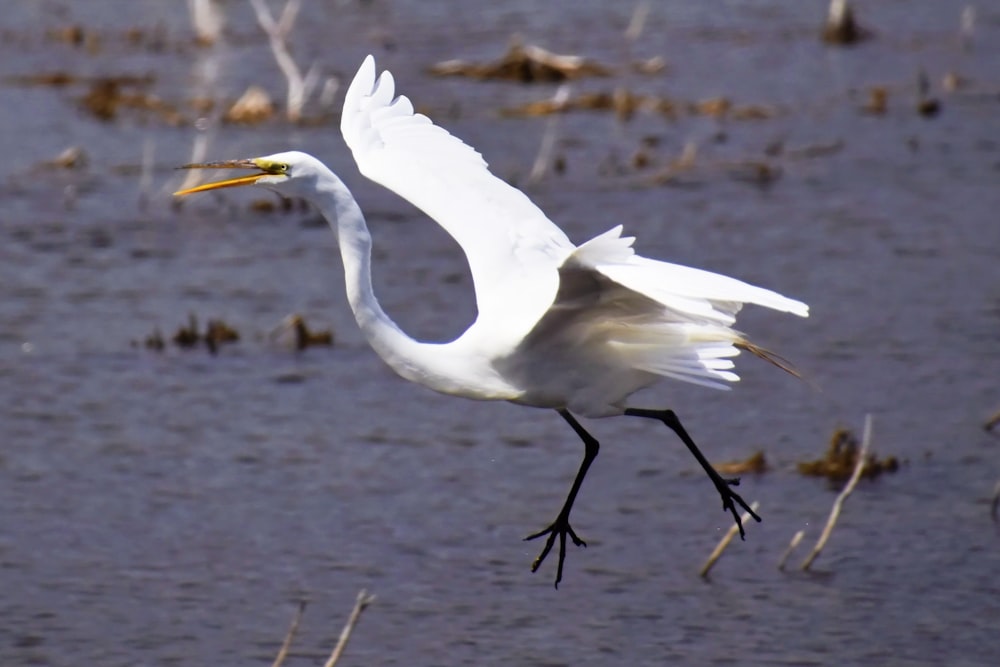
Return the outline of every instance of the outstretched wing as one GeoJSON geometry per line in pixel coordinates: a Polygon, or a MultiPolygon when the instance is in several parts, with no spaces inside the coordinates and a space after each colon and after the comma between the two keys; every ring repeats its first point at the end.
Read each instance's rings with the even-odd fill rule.
{"type": "Polygon", "coordinates": [[[565,377],[567,371],[551,372],[543,364],[571,358],[568,368],[602,363],[607,375],[601,388],[580,381],[581,394],[575,397],[578,410],[597,412],[598,396],[609,405],[642,385],[626,375],[622,380],[629,389],[620,392],[613,373],[628,369],[718,388],[739,379],[731,359],[744,349],[752,351],[756,348],[731,326],[743,304],[750,303],[807,317],[809,308],[803,303],[723,275],[641,257],[632,252],[633,237],[621,237],[622,227],[618,226],[578,247],[559,269],[560,287],[552,306],[518,348],[522,356],[535,360],[534,367],[521,371],[535,374],[528,386],[543,386],[545,376],[565,377]]]}
{"type": "Polygon", "coordinates": [[[386,70],[377,79],[374,58],[368,55],[347,91],[340,128],[362,174],[405,198],[441,225],[463,247],[472,273],[479,312],[478,324],[490,326],[501,337],[505,332],[515,337],[531,328],[554,299],[559,284],[558,267],[575,248],[566,236],[527,196],[490,173],[481,154],[416,112],[406,96],[395,97],[393,76],[386,70]]]}

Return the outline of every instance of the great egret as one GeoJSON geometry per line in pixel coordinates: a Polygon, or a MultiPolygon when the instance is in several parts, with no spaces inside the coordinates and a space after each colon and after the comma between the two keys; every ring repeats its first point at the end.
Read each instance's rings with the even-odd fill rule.
{"type": "Polygon", "coordinates": [[[576,546],[586,546],[569,524],[573,503],[600,446],[573,415],[591,418],[625,415],[661,421],[678,435],[709,476],[744,535],[736,503],[761,520],[732,488],[739,479],[724,480],[703,456],[673,411],[628,406],[628,396],[666,377],[718,388],[737,380],[732,359],[743,349],[769,357],[731,327],[742,304],[750,303],[807,317],[806,304],[726,276],[642,257],[632,251],[633,237],[623,237],[620,225],[578,246],[521,192],[491,174],[479,153],[414,110],[406,96],[395,96],[393,77],[387,70],[377,77],[374,58],[367,56],[347,92],[340,127],[362,173],[413,203],[441,225],[463,248],[471,270],[479,315],[463,334],[449,344],[419,342],[406,335],[383,311],[373,293],[370,270],[372,240],[360,207],[340,178],[313,156],[293,151],[250,159],[192,164],[185,167],[250,169],[253,173],[180,191],[178,195],[233,186],[258,185],[310,201],[320,210],[338,236],[345,271],[347,296],[360,329],[379,356],[402,377],[442,393],[480,400],[501,400],[557,411],[585,443],[585,455],[561,510],[549,526],[525,538],[549,537],[531,569],[536,572],[559,537],[559,556],[555,585],[561,581],[568,535],[576,546]]]}

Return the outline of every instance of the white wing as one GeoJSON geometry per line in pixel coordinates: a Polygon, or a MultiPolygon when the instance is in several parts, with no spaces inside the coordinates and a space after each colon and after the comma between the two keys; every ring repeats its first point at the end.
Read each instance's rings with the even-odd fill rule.
{"type": "Polygon", "coordinates": [[[808,317],[808,306],[800,302],[726,276],[637,256],[631,248],[634,238],[621,236],[622,226],[618,226],[580,245],[560,268],[560,287],[553,305],[518,349],[506,370],[523,384],[543,393],[553,377],[563,384],[576,367],[601,367],[603,382],[578,381],[570,405],[579,413],[597,415],[608,405],[616,405],[622,397],[649,382],[628,373],[633,370],[719,388],[738,380],[731,357],[737,356],[746,339],[730,327],[744,302],[808,317]]]}
{"type": "Polygon", "coordinates": [[[416,113],[406,96],[395,97],[393,75],[387,71],[377,78],[374,58],[368,55],[347,91],[340,128],[362,174],[405,198],[440,224],[463,247],[472,273],[479,312],[478,324],[487,326],[501,338],[522,336],[534,325],[554,299],[559,284],[558,267],[576,246],[521,192],[493,175],[478,152],[430,121],[426,116],[416,113]]]}

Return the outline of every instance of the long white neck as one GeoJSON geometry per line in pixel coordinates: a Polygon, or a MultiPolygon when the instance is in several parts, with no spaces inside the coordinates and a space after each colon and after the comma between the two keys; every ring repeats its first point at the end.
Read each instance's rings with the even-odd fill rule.
{"type": "Polygon", "coordinates": [[[336,175],[331,172],[319,185],[319,194],[315,202],[337,236],[345,271],[346,292],[357,323],[369,343],[385,361],[404,377],[410,378],[406,368],[396,367],[402,357],[419,355],[420,348],[427,347],[407,336],[384,312],[374,294],[371,279],[371,254],[372,240],[362,212],[346,186],[336,175]]]}
{"type": "Polygon", "coordinates": [[[481,368],[477,374],[477,360],[464,355],[461,340],[447,344],[422,343],[409,337],[384,312],[374,294],[371,279],[371,254],[372,240],[361,209],[344,183],[334,173],[327,171],[327,177],[320,180],[314,202],[337,235],[345,271],[346,292],[357,323],[369,343],[379,356],[402,377],[444,393],[463,395],[472,398],[509,398],[512,392],[508,385],[491,386],[494,381],[481,368]]]}

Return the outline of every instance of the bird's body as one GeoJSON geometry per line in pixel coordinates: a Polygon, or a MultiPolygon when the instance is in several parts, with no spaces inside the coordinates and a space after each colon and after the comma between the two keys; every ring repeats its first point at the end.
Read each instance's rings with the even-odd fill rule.
{"type": "Polygon", "coordinates": [[[567,533],[580,545],[567,520],[577,491],[597,450],[597,442],[572,418],[626,415],[660,419],[678,433],[713,478],[729,510],[733,500],[746,505],[708,465],[671,412],[642,410],[627,406],[629,395],[666,377],[720,388],[738,379],[731,359],[749,344],[732,326],[743,303],[750,303],[803,316],[809,312],[805,304],[723,275],[641,257],[632,250],[633,237],[623,237],[621,225],[577,246],[521,192],[492,175],[477,152],[418,113],[406,97],[396,97],[390,72],[377,77],[373,58],[367,57],[347,92],[340,128],[363,174],[409,200],[440,224],[464,249],[473,278],[479,315],[459,338],[449,343],[422,343],[407,336],[382,310],[371,289],[371,239],[361,209],[342,181],[317,159],[301,152],[286,152],[255,159],[189,166],[253,168],[259,173],[190,189],[183,193],[235,185],[258,184],[308,200],[318,207],[337,235],[344,263],[348,298],[360,329],[380,357],[402,377],[446,394],[481,400],[501,400],[559,411],[586,443],[588,452],[562,512],[550,528],[534,536],[551,535],[535,566],[546,556],[556,534],[561,538],[559,581],[567,533]]]}

